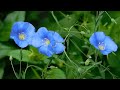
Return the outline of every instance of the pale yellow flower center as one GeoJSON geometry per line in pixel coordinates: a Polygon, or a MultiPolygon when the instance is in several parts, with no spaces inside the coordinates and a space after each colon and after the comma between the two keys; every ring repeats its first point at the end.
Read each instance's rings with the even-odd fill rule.
{"type": "Polygon", "coordinates": [[[102,45],[100,45],[97,47],[101,50],[104,50],[106,48],[102,45]]]}
{"type": "Polygon", "coordinates": [[[99,43],[101,42],[99,42],[98,47],[100,50],[105,50],[105,46],[106,46],[104,42],[99,43]]]}
{"type": "Polygon", "coordinates": [[[50,42],[46,37],[45,39],[45,44],[48,45],[50,44],[50,42]]]}
{"type": "Polygon", "coordinates": [[[20,32],[19,37],[20,40],[24,40],[25,38],[25,34],[21,33],[20,32]]]}

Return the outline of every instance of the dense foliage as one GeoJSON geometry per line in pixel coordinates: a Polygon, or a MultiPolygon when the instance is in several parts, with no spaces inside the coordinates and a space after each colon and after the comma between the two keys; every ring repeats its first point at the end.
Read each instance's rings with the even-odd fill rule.
{"type": "Polygon", "coordinates": [[[7,12],[0,12],[0,78],[3,79],[119,79],[120,77],[120,48],[119,50],[120,44],[120,11],[11,11],[7,12]]]}

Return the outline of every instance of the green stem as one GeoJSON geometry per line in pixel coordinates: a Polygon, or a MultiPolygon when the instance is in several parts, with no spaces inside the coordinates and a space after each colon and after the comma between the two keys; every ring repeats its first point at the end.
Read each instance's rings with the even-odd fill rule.
{"type": "Polygon", "coordinates": [[[59,27],[61,27],[61,26],[58,21],[56,17],[53,12],[52,10],[51,13],[52,15],[59,27]]]}
{"type": "Polygon", "coordinates": [[[78,65],[77,65],[70,59],[65,50],[64,51],[64,52],[69,61],[74,64],[77,68],[79,68],[78,65]]]}
{"type": "Polygon", "coordinates": [[[65,42],[70,33],[70,31],[75,25],[78,21],[76,22],[68,29],[68,33],[65,38],[64,40],[65,42]]]}
{"type": "Polygon", "coordinates": [[[104,11],[108,16],[111,20],[112,19],[110,15],[105,11],[104,11]]]}
{"type": "Polygon", "coordinates": [[[25,79],[25,76],[28,68],[29,68],[28,64],[27,62],[26,68],[23,75],[23,79],[25,79]]]}
{"type": "MultiPolygon", "coordinates": [[[[98,64],[107,70],[112,76],[114,79],[115,77],[115,75],[111,73],[108,69],[109,68],[104,67],[102,64],[98,64]]],[[[97,59],[98,53],[96,50],[95,61],[95,63],[97,63],[97,59]]],[[[101,76],[102,76],[101,70],[97,64],[97,66],[100,72],[101,76]]],[[[104,76],[104,78],[105,78],[105,77],[104,76]]]]}
{"type": "Polygon", "coordinates": [[[95,19],[95,23],[94,32],[98,30],[98,23],[101,18],[103,13],[105,12],[101,11],[98,15],[97,19],[95,19]]]}
{"type": "Polygon", "coordinates": [[[117,76],[112,73],[111,73],[109,69],[100,64],[100,66],[101,66],[107,70],[111,75],[113,78],[113,79],[117,77],[117,76]]]}
{"type": "Polygon", "coordinates": [[[19,78],[16,73],[14,67],[12,63],[12,60],[10,60],[13,71],[16,78],[19,79],[19,78]]]}
{"type": "Polygon", "coordinates": [[[111,20],[113,22],[116,24],[118,23],[114,20],[116,19],[114,19],[105,11],[104,11],[108,16],[111,20]]]}
{"type": "Polygon", "coordinates": [[[31,67],[32,70],[38,79],[42,79],[41,78],[38,73],[35,69],[31,67]]]}
{"type": "Polygon", "coordinates": [[[21,71],[21,67],[22,55],[22,47],[20,50],[20,66],[19,73],[19,77],[22,78],[21,71]]]}
{"type": "Polygon", "coordinates": [[[88,71],[89,70],[94,67],[100,64],[102,62],[98,62],[94,64],[88,68],[82,73],[81,78],[84,77],[84,76],[88,71]]]}
{"type": "Polygon", "coordinates": [[[66,15],[60,11],[58,12],[63,15],[65,18],[66,16],[66,15]]]}
{"type": "Polygon", "coordinates": [[[44,69],[42,74],[42,78],[45,79],[48,67],[51,63],[52,61],[52,60],[51,58],[48,64],[47,64],[45,69],[44,69]]]}
{"type": "Polygon", "coordinates": [[[87,31],[88,29],[83,25],[78,25],[82,27],[87,31]]]}
{"type": "Polygon", "coordinates": [[[97,62],[98,52],[95,48],[95,62],[97,62]]]}
{"type": "MultiPolygon", "coordinates": [[[[95,49],[95,63],[97,63],[98,52],[99,51],[95,49]]],[[[104,77],[102,71],[101,73],[101,69],[97,64],[97,67],[100,73],[103,78],[104,79],[105,79],[105,75],[104,77]]]]}
{"type": "Polygon", "coordinates": [[[88,30],[82,23],[81,25],[77,24],[75,25],[78,26],[79,26],[83,28],[87,31],[88,30]]]}
{"type": "Polygon", "coordinates": [[[25,69],[23,78],[25,79],[26,73],[29,67],[34,67],[42,71],[43,70],[39,67],[34,65],[28,65],[28,62],[26,68],[27,69],[25,69]]]}
{"type": "Polygon", "coordinates": [[[75,42],[70,39],[70,40],[74,45],[84,56],[88,58],[88,56],[83,52],[82,51],[75,43],[75,42]]]}

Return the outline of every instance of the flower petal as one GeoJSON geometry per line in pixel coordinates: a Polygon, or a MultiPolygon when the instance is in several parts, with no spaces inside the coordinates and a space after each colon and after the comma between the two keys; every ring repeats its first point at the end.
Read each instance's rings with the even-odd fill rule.
{"type": "Polygon", "coordinates": [[[15,34],[23,33],[27,36],[26,37],[30,38],[28,37],[31,36],[35,33],[35,27],[31,24],[27,22],[23,22],[22,21],[14,23],[12,29],[10,37],[10,38],[14,39],[12,38],[16,35],[15,34]]]}
{"type": "Polygon", "coordinates": [[[35,32],[35,27],[31,24],[28,22],[24,22],[23,29],[24,31],[23,32],[27,34],[25,35],[32,36],[35,32]]]}
{"type": "Polygon", "coordinates": [[[110,51],[108,51],[104,50],[100,52],[104,55],[107,55],[112,52],[110,51]]]}
{"type": "Polygon", "coordinates": [[[55,54],[59,54],[63,52],[65,50],[65,46],[61,43],[56,43],[56,44],[53,48],[53,49],[55,53],[55,54]]]}
{"type": "Polygon", "coordinates": [[[50,41],[50,43],[53,42],[55,42],[53,35],[54,35],[54,31],[48,31],[47,37],[50,41]]]}
{"type": "Polygon", "coordinates": [[[94,34],[96,38],[97,41],[99,42],[103,42],[105,38],[105,36],[104,32],[95,32],[94,34]]]}
{"type": "Polygon", "coordinates": [[[54,36],[55,41],[59,43],[65,42],[64,41],[64,39],[56,32],[55,31],[53,38],[54,36]]]}
{"type": "Polygon", "coordinates": [[[112,51],[110,52],[114,51],[118,51],[117,50],[118,47],[117,46],[112,39],[108,36],[107,35],[104,41],[105,45],[105,50],[108,51],[112,51]]]}
{"type": "Polygon", "coordinates": [[[22,48],[24,48],[28,46],[28,42],[25,40],[20,40],[16,37],[15,36],[14,40],[17,45],[22,48]]]}
{"type": "Polygon", "coordinates": [[[40,53],[41,53],[49,57],[50,57],[54,54],[53,53],[48,47],[49,46],[44,45],[42,46],[39,48],[38,48],[40,53]]]}
{"type": "Polygon", "coordinates": [[[17,22],[13,24],[12,29],[10,34],[10,38],[13,39],[14,39],[14,38],[19,32],[18,33],[19,27],[19,23],[17,22]]]}
{"type": "MultiPolygon", "coordinates": [[[[65,42],[64,41],[64,40],[58,33],[53,31],[49,31],[49,32],[55,41],[59,43],[65,42]]],[[[49,38],[50,36],[50,35],[48,36],[49,38]]]]}
{"type": "Polygon", "coordinates": [[[97,49],[99,49],[98,46],[99,43],[103,42],[105,38],[105,34],[102,32],[97,32],[93,33],[89,40],[92,45],[97,49]]]}
{"type": "Polygon", "coordinates": [[[28,23],[27,22],[19,21],[20,22],[16,22],[13,24],[13,28],[12,28],[14,32],[17,31],[22,32],[28,27],[28,23]]]}
{"type": "Polygon", "coordinates": [[[42,27],[38,29],[37,33],[38,33],[40,38],[42,39],[46,37],[47,37],[48,31],[45,27],[42,27]]]}
{"type": "Polygon", "coordinates": [[[31,42],[29,44],[34,46],[35,47],[39,47],[43,45],[44,45],[44,44],[43,40],[39,37],[38,33],[34,34],[35,35],[31,38],[31,42]]]}
{"type": "Polygon", "coordinates": [[[23,26],[22,33],[23,31],[26,37],[26,41],[29,43],[30,43],[32,39],[31,40],[31,36],[32,38],[35,33],[35,27],[31,24],[27,22],[26,23],[25,21],[23,26]]]}
{"type": "Polygon", "coordinates": [[[98,47],[98,41],[96,39],[95,35],[93,33],[89,40],[92,46],[93,45],[96,49],[100,49],[98,47]]]}

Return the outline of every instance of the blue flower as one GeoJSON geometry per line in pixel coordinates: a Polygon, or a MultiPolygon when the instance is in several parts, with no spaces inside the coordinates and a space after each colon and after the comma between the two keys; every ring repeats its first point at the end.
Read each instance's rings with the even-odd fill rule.
{"type": "Polygon", "coordinates": [[[15,22],[12,27],[12,30],[10,34],[10,38],[14,40],[17,45],[22,48],[23,48],[27,47],[30,42],[31,42],[31,38],[35,33],[35,27],[31,24],[27,22],[18,21],[20,22],[15,22]]]}
{"type": "Polygon", "coordinates": [[[40,27],[34,36],[33,36],[31,44],[32,45],[37,48],[38,48],[39,52],[49,57],[50,57],[54,54],[59,54],[63,52],[65,48],[65,47],[62,43],[64,42],[63,38],[56,32],[52,31],[48,31],[45,27],[41,27],[41,29],[40,27]]]}
{"type": "Polygon", "coordinates": [[[103,55],[107,55],[112,52],[115,51],[113,52],[117,51],[118,46],[117,48],[117,46],[112,39],[108,36],[107,36],[102,32],[96,32],[94,33],[93,33],[89,40],[90,42],[96,49],[100,50],[103,55]]]}

